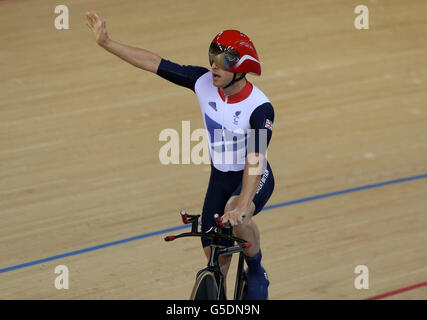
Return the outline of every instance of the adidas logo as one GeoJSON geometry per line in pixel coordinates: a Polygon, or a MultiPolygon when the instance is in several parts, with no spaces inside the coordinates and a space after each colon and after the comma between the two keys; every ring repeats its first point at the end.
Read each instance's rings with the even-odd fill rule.
{"type": "Polygon", "coordinates": [[[216,102],[208,102],[209,106],[210,105],[216,112],[217,110],[216,102]]]}

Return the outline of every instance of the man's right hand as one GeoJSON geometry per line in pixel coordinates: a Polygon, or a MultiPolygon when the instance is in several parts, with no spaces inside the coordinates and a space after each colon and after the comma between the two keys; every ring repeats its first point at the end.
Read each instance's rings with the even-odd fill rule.
{"type": "Polygon", "coordinates": [[[127,62],[139,68],[156,74],[162,58],[160,56],[142,48],[137,48],[122,44],[109,38],[106,28],[106,22],[101,20],[101,18],[93,11],[91,12],[86,12],[86,16],[87,20],[86,24],[93,33],[97,44],[104,48],[106,50],[127,62]]]}
{"type": "Polygon", "coordinates": [[[106,22],[101,20],[101,19],[96,13],[92,11],[93,12],[86,12],[86,18],[87,20],[86,24],[93,33],[96,41],[98,45],[103,46],[104,46],[109,39],[107,32],[106,26],[106,22]]]}

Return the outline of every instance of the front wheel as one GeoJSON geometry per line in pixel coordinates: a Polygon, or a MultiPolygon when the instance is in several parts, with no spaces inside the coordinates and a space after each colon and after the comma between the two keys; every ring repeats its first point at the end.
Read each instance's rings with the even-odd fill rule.
{"type": "Polygon", "coordinates": [[[218,300],[218,286],[214,272],[207,270],[205,270],[198,275],[189,300],[218,300]]]}

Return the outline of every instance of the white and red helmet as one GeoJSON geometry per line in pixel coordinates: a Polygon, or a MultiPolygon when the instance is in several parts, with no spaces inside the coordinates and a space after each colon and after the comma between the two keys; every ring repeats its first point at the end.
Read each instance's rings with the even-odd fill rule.
{"type": "Polygon", "coordinates": [[[236,30],[226,30],[216,35],[209,48],[209,59],[211,66],[214,62],[218,67],[224,70],[235,73],[252,73],[257,75],[261,75],[261,65],[255,47],[249,37],[242,33],[236,30]]]}

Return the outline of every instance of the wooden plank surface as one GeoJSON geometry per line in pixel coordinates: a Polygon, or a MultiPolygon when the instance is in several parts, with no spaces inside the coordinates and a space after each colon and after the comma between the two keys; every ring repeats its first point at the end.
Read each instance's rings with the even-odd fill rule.
{"type": "MultiPolygon", "coordinates": [[[[427,31],[425,27],[426,1],[369,0],[370,30],[355,30],[354,25],[356,1],[246,1],[244,5],[223,0],[216,1],[214,6],[206,1],[130,0],[125,2],[75,0],[67,5],[70,11],[70,30],[56,30],[54,26],[56,0],[0,1],[0,193],[0,270],[6,268],[180,225],[178,211],[200,212],[209,176],[209,165],[162,165],[159,160],[159,132],[169,127],[181,133],[182,121],[190,121],[192,130],[203,127],[197,100],[192,92],[126,64],[97,46],[85,24],[84,12],[93,9],[106,20],[110,36],[117,41],[151,50],[178,63],[208,66],[207,49],[212,38],[222,29],[235,28],[248,34],[255,43],[262,62],[263,75],[248,78],[268,95],[275,108],[276,116],[269,157],[276,180],[276,187],[268,205],[281,204],[294,200],[427,173],[427,31]]],[[[421,178],[267,210],[255,218],[262,232],[263,262],[271,278],[270,299],[363,299],[426,281],[427,179],[421,178]],[[356,265],[367,265],[370,272],[370,290],[355,290],[356,265]]],[[[0,273],[0,299],[187,299],[195,274],[205,263],[198,240],[184,240],[165,244],[161,234],[0,273]],[[67,265],[70,271],[70,290],[55,290],[56,265],[67,265]]],[[[424,286],[389,298],[426,299],[424,286]]],[[[229,291],[233,288],[231,271],[229,291]]]]}

